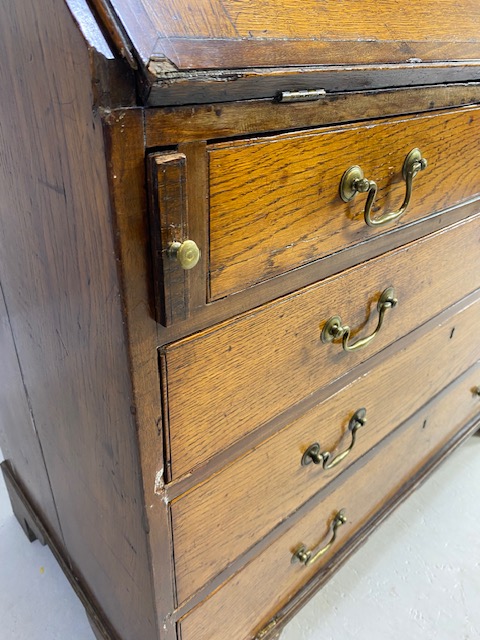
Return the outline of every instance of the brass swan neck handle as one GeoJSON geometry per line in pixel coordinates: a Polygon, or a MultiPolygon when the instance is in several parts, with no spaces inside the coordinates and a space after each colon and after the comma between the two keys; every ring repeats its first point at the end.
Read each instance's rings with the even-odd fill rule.
{"type": "Polygon", "coordinates": [[[393,287],[389,287],[382,292],[377,304],[377,309],[379,316],[377,326],[371,335],[359,339],[352,344],[349,342],[351,331],[350,325],[342,325],[342,319],[338,316],[333,316],[324,324],[321,334],[321,342],[328,343],[332,342],[336,339],[342,339],[342,346],[343,350],[349,352],[361,349],[369,345],[378,334],[382,327],[386,310],[393,308],[397,305],[398,301],[393,287]]]}
{"type": "Polygon", "coordinates": [[[320,443],[316,442],[309,446],[302,456],[301,462],[302,466],[307,466],[312,463],[316,465],[321,465],[323,469],[328,470],[336,466],[346,458],[352,450],[355,444],[357,432],[367,421],[365,408],[360,408],[353,415],[349,422],[348,429],[351,433],[351,443],[347,449],[333,458],[329,451],[321,451],[320,443]]]}
{"type": "Polygon", "coordinates": [[[342,509],[336,513],[331,525],[332,531],[332,535],[328,543],[323,547],[316,551],[315,550],[315,546],[313,549],[309,549],[303,544],[292,554],[292,563],[299,562],[306,566],[310,566],[314,563],[330,549],[336,540],[338,528],[344,524],[347,520],[345,509],[342,509]]]}
{"type": "Polygon", "coordinates": [[[378,190],[377,183],[364,177],[364,173],[360,166],[356,165],[350,167],[343,175],[341,180],[339,192],[341,197],[344,202],[349,202],[359,193],[368,193],[364,213],[364,218],[367,225],[373,227],[383,225],[396,220],[403,216],[409,205],[412,193],[413,181],[418,172],[424,170],[427,166],[427,160],[422,155],[418,148],[414,148],[408,154],[405,159],[402,171],[403,177],[406,183],[406,191],[403,203],[398,211],[387,212],[375,218],[372,215],[372,209],[378,190]]]}

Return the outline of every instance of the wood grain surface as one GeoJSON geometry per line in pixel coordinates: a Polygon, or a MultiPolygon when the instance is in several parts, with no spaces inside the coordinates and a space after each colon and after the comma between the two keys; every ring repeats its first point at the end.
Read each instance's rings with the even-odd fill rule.
{"type": "Polygon", "coordinates": [[[5,460],[9,462],[12,471],[28,490],[31,503],[38,510],[42,511],[45,524],[54,537],[63,544],[62,534],[43,454],[35,422],[30,409],[29,401],[17,355],[3,293],[0,287],[0,348],[1,358],[0,381],[0,448],[5,460]]]}
{"type": "Polygon", "coordinates": [[[149,201],[150,227],[148,232],[152,251],[152,273],[156,315],[157,321],[167,327],[188,319],[200,307],[204,307],[206,302],[208,251],[207,172],[207,162],[206,143],[202,141],[179,143],[178,148],[184,152],[149,153],[147,161],[147,178],[149,201]],[[200,250],[200,257],[197,265],[193,269],[183,270],[177,261],[168,257],[168,248],[173,241],[182,242],[189,239],[195,241],[200,250]]]}
{"type": "Polygon", "coordinates": [[[369,373],[358,378],[259,446],[192,491],[174,501],[171,506],[174,538],[177,594],[180,603],[264,536],[304,502],[328,483],[467,369],[480,359],[480,345],[472,344],[471,327],[480,323],[480,301],[443,323],[406,349],[385,360],[369,373]],[[356,446],[342,463],[330,470],[323,470],[320,465],[301,466],[302,455],[309,445],[319,441],[322,451],[330,451],[333,457],[349,446],[351,438],[348,423],[354,412],[362,407],[367,408],[367,424],[358,431],[356,446]],[[412,385],[413,379],[424,383],[412,385]]]}
{"type": "MultiPolygon", "coordinates": [[[[367,241],[321,259],[313,261],[277,277],[262,282],[237,293],[205,304],[207,287],[206,282],[207,274],[205,267],[195,271],[200,283],[193,288],[191,293],[203,298],[203,302],[198,302],[189,318],[183,322],[174,324],[169,327],[158,326],[158,346],[163,346],[222,322],[303,288],[332,276],[363,262],[374,258],[447,227],[478,213],[480,209],[480,198],[476,198],[413,222],[395,226],[389,231],[372,237],[367,241]]],[[[202,238],[201,247],[208,247],[208,230],[202,220],[207,220],[207,207],[204,199],[195,199],[196,189],[192,187],[190,198],[196,203],[199,214],[204,210],[199,218],[195,217],[196,233],[203,230],[197,237],[202,238]]],[[[201,162],[196,165],[203,172],[206,164],[201,162]]],[[[188,143],[182,147],[193,145],[198,143],[188,143]]],[[[188,166],[192,168],[191,158],[188,166]]]]}
{"type": "Polygon", "coordinates": [[[228,143],[211,147],[209,155],[210,179],[210,292],[213,300],[366,240],[394,227],[420,218],[480,193],[480,186],[475,176],[475,167],[480,160],[480,109],[467,108],[449,112],[349,126],[228,143]],[[372,217],[400,209],[405,195],[406,185],[402,175],[403,162],[410,150],[418,147],[430,165],[413,180],[413,194],[407,211],[398,222],[373,228],[366,226],[363,216],[367,194],[358,194],[350,203],[344,203],[339,196],[339,186],[344,172],[353,165],[359,165],[369,180],[374,180],[379,186],[372,217]]]}
{"type": "Polygon", "coordinates": [[[449,0],[414,0],[402,6],[402,12],[392,0],[363,4],[348,3],[348,7],[336,0],[327,0],[321,3],[311,0],[306,0],[300,5],[293,1],[262,0],[255,2],[244,0],[200,0],[196,2],[175,0],[160,2],[156,0],[112,0],[111,4],[144,63],[166,57],[179,69],[263,67],[339,63],[356,64],[368,62],[397,62],[411,59],[432,60],[456,60],[475,59],[479,40],[478,29],[480,10],[474,0],[464,0],[452,4],[449,0]]]}
{"type": "MultiPolygon", "coordinates": [[[[175,37],[175,38],[158,38],[149,67],[159,79],[159,85],[166,80],[173,67],[183,70],[185,78],[197,75],[191,71],[200,70],[234,70],[233,74],[226,72],[227,79],[236,80],[235,68],[274,69],[294,66],[331,65],[343,65],[348,66],[358,64],[384,65],[410,62],[414,72],[416,62],[457,61],[469,61],[478,59],[478,40],[472,39],[463,42],[426,40],[416,42],[406,39],[400,42],[395,40],[386,41],[356,40],[345,39],[336,41],[317,39],[306,40],[288,39],[281,40],[281,47],[277,39],[245,38],[234,39],[224,38],[214,39],[215,44],[212,48],[212,38],[198,38],[194,39],[175,37]],[[167,59],[168,64],[161,64],[167,59]]],[[[228,84],[224,91],[228,93],[228,84]]]]}
{"type": "MultiPolygon", "coordinates": [[[[419,92],[420,100],[424,86],[429,86],[438,90],[445,84],[478,82],[480,78],[480,65],[479,61],[463,62],[454,61],[448,63],[444,62],[362,65],[345,66],[339,65],[261,69],[248,69],[229,71],[211,71],[207,74],[170,74],[167,82],[159,80],[152,85],[148,84],[144,87],[143,97],[149,106],[176,105],[192,105],[206,103],[224,103],[234,101],[243,101],[246,105],[248,100],[261,99],[273,100],[281,91],[304,90],[315,88],[321,88],[334,97],[342,92],[369,91],[395,87],[415,87],[419,92]]],[[[402,113],[408,113],[411,109],[406,109],[402,113]]]]}
{"type": "MultiPolygon", "coordinates": [[[[443,84],[436,86],[358,91],[352,90],[328,93],[317,101],[285,103],[273,99],[279,86],[272,87],[272,99],[254,100],[239,100],[235,102],[191,105],[157,109],[148,109],[145,113],[146,147],[157,147],[173,145],[180,139],[188,141],[244,136],[278,131],[299,130],[303,128],[366,120],[403,114],[419,113],[472,104],[480,102],[480,82],[465,83],[459,82],[454,84],[443,84]]],[[[324,86],[320,80],[319,86],[324,86]]]]}
{"type": "Polygon", "coordinates": [[[357,466],[333,492],[319,502],[313,501],[308,513],[283,534],[265,551],[235,575],[210,597],[180,621],[182,640],[219,640],[227,634],[239,640],[251,639],[274,614],[310,579],[328,569],[329,564],[335,561],[335,553],[342,553],[342,546],[354,541],[381,507],[396,495],[401,495],[402,487],[414,478],[433,455],[465,424],[479,413],[479,401],[470,390],[477,384],[480,368],[476,365],[447,389],[415,414],[398,434],[394,433],[387,443],[378,447],[357,466]],[[337,542],[318,562],[309,567],[291,563],[292,554],[303,544],[310,548],[325,544],[330,538],[330,524],[335,514],[342,508],[346,510],[347,523],[338,530],[337,542]],[[220,619],[224,622],[220,628],[216,622],[220,619]],[[229,616],[221,615],[228,610],[229,616]]]}
{"type": "MultiPolygon", "coordinates": [[[[1,92],[0,97],[0,250],[2,265],[2,285],[24,383],[46,463],[65,545],[61,551],[98,614],[107,618],[123,640],[152,639],[157,637],[138,459],[137,435],[132,410],[132,396],[108,189],[101,118],[93,110],[90,53],[65,4],[54,0],[26,4],[15,0],[0,3],[1,92]]],[[[17,464],[21,483],[28,481],[17,464]]],[[[17,453],[9,451],[14,467],[17,453]]]]}
{"type": "Polygon", "coordinates": [[[467,221],[362,264],[324,281],[195,335],[167,346],[161,351],[168,375],[164,382],[168,396],[168,413],[173,477],[177,477],[206,461],[213,455],[382,349],[480,286],[477,256],[480,234],[480,218],[476,216],[467,221]],[[382,331],[366,350],[349,353],[342,351],[341,344],[322,344],[320,337],[322,327],[331,316],[338,315],[352,327],[354,338],[370,334],[377,324],[376,306],[381,292],[388,286],[394,286],[400,303],[388,312],[382,331]],[[461,278],[451,265],[456,263],[461,263],[461,278]]]}
{"type": "Polygon", "coordinates": [[[138,441],[137,473],[141,476],[143,483],[142,504],[146,505],[143,515],[145,529],[148,533],[150,574],[142,586],[155,600],[155,615],[163,634],[162,640],[173,640],[177,636],[170,615],[174,605],[173,582],[173,565],[168,511],[164,498],[164,484],[166,475],[164,463],[164,445],[161,406],[159,375],[157,358],[158,328],[152,307],[151,267],[148,242],[149,232],[145,178],[145,159],[142,109],[111,111],[103,122],[108,149],[108,177],[111,191],[113,224],[116,241],[116,252],[122,285],[121,296],[128,347],[128,362],[132,385],[132,402],[130,412],[135,423],[136,437],[138,441]]]}
{"type": "MultiPolygon", "coordinates": [[[[169,503],[189,492],[241,457],[247,454],[286,427],[294,424],[304,416],[327,400],[352,384],[359,378],[369,375],[370,371],[380,366],[384,359],[396,358],[402,352],[409,349],[416,341],[420,341],[439,325],[443,324],[465,308],[477,301],[480,295],[480,288],[473,292],[424,323],[413,331],[402,337],[344,374],[321,387],[298,403],[293,405],[258,429],[253,430],[231,445],[215,454],[207,463],[195,468],[194,472],[173,480],[166,485],[166,493],[169,503]]],[[[197,602],[204,598],[198,594],[203,592],[203,587],[193,598],[197,602]]],[[[236,562],[227,569],[227,574],[231,575],[231,567],[236,567],[236,562]]],[[[218,586],[216,577],[208,584],[218,586]]],[[[250,550],[244,555],[250,557],[250,550]]],[[[343,442],[336,442],[341,447],[343,442]]],[[[267,534],[265,540],[270,539],[267,534]]]]}
{"type": "MultiPolygon", "coordinates": [[[[478,384],[478,366],[416,415],[404,437],[390,430],[471,363],[478,351],[466,347],[465,323],[475,324],[478,304],[430,332],[430,341],[407,353],[393,343],[480,286],[477,261],[480,232],[479,200],[435,216],[432,212],[477,195],[478,112],[472,109],[410,119],[404,115],[478,101],[478,57],[480,8],[471,0],[415,0],[400,14],[391,0],[375,3],[376,19],[353,4],[347,21],[337,0],[294,2],[227,0],[47,0],[30,3],[7,0],[0,5],[0,334],[2,395],[0,422],[10,484],[23,501],[15,507],[21,522],[31,503],[48,526],[41,531],[85,603],[96,636],[136,640],[209,640],[252,633],[315,573],[293,570],[288,560],[297,543],[319,544],[334,510],[344,498],[349,516],[336,549],[353,542],[374,515],[479,406],[471,387],[478,384]],[[381,151],[369,153],[363,169],[382,184],[379,205],[394,206],[403,193],[398,174],[406,151],[396,144],[419,130],[414,143],[443,169],[420,174],[413,187],[437,181],[428,193],[421,192],[410,221],[433,215],[394,234],[367,235],[325,222],[325,231],[333,240],[317,246],[311,226],[315,163],[327,166],[326,155],[345,159],[345,139],[358,164],[367,125],[347,125],[320,131],[321,124],[401,114],[397,122],[371,123],[381,151]],[[155,321],[145,154],[175,153],[182,190],[177,213],[204,253],[197,270],[189,274],[179,313],[173,298],[168,328],[155,321]],[[345,447],[344,428],[359,396],[369,398],[369,419],[373,424],[340,475],[298,466],[298,458],[313,437],[336,451],[345,447]],[[399,301],[368,353],[344,354],[338,344],[320,344],[320,329],[334,312],[354,327],[354,337],[366,335],[377,323],[377,298],[387,285],[395,285],[399,301]],[[285,188],[294,210],[292,260],[271,257],[290,242],[275,223],[261,233],[246,201],[229,222],[230,207],[242,189],[255,191],[263,211],[271,185],[282,200],[285,188]],[[330,91],[370,91],[363,96],[328,96],[323,105],[297,105],[287,110],[270,103],[282,89],[313,87],[330,91]],[[220,102],[268,97],[269,103],[147,112],[141,104],[198,104],[214,97],[220,102]],[[246,236],[247,251],[271,251],[247,266],[220,245],[220,225],[231,240],[246,236]],[[399,404],[415,353],[429,384],[399,404]],[[398,375],[398,393],[387,421],[375,386],[398,375]],[[420,91],[369,93],[374,89],[431,83],[470,83],[420,91]],[[261,515],[248,501],[263,484],[268,504],[261,515]],[[450,173],[434,141],[442,139],[453,153],[450,173]],[[271,443],[281,447],[282,470],[272,473],[271,443]],[[243,166],[235,187],[215,187],[243,166]],[[338,393],[326,401],[328,384],[338,384],[338,393]],[[250,450],[221,471],[220,455],[227,461],[250,450]],[[438,232],[440,228],[475,214],[469,221],[438,232]],[[318,421],[328,415],[328,426],[318,436],[318,421]],[[247,136],[250,141],[220,142],[226,137],[247,136]],[[254,449],[241,438],[258,434],[254,449]],[[312,128],[316,130],[285,135],[282,130],[312,128]],[[259,162],[262,144],[273,150],[259,162]],[[384,435],[393,444],[382,457],[384,435]],[[282,502],[277,495],[279,482],[286,484],[282,502]],[[248,560],[277,538],[251,565],[248,560]],[[331,136],[324,153],[317,140],[331,136]],[[395,350],[382,364],[382,348],[395,350]],[[212,552],[217,531],[222,551],[212,552]],[[378,370],[367,373],[376,353],[378,370]],[[266,587],[253,595],[252,581],[266,587]],[[309,229],[302,232],[301,207],[309,229]],[[293,487],[306,479],[300,496],[293,487]],[[230,496],[236,513],[225,510],[230,496]],[[210,224],[215,239],[209,254],[210,224]],[[348,387],[340,375],[352,373],[348,387]],[[246,477],[260,485],[246,488],[246,477]]],[[[358,221],[359,201],[348,211],[353,225],[358,221]]],[[[151,200],[172,206],[169,192],[151,200]]]]}
{"type": "Polygon", "coordinates": [[[171,243],[184,241],[189,238],[187,225],[188,219],[186,196],[186,158],[184,154],[174,153],[158,153],[147,156],[147,176],[150,206],[150,240],[152,247],[153,278],[156,306],[156,319],[165,326],[188,317],[189,283],[190,271],[179,268],[178,262],[169,258],[167,253],[171,243]]]}

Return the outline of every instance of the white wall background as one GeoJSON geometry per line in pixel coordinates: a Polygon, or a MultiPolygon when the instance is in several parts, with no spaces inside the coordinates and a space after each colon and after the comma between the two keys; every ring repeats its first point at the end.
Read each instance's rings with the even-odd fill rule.
{"type": "MultiPolygon", "coordinates": [[[[281,640],[480,640],[480,437],[469,440],[418,490],[384,523],[370,539],[285,629],[281,640]]],[[[30,544],[12,515],[3,483],[0,479],[0,640],[94,640],[83,609],[49,551],[37,542],[30,544]]]]}

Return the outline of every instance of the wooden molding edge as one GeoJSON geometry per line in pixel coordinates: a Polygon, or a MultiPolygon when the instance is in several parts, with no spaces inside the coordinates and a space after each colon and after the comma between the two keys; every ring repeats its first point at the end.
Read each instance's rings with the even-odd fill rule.
{"type": "Polygon", "coordinates": [[[132,44],[128,37],[109,0],[91,0],[94,9],[98,20],[107,34],[114,47],[121,57],[125,58],[132,69],[136,70],[138,66],[134,57],[132,44]]]}

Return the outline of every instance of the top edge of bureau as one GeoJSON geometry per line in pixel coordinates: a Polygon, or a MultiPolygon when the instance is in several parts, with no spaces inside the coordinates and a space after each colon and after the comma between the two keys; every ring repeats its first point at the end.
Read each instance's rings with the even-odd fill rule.
{"type": "Polygon", "coordinates": [[[350,4],[347,11],[343,3],[331,0],[321,3],[309,0],[299,4],[291,1],[279,3],[239,0],[200,0],[194,3],[152,0],[92,0],[90,9],[80,0],[69,0],[68,7],[85,37],[104,57],[123,58],[136,75],[139,102],[150,106],[221,102],[271,97],[282,91],[322,89],[329,91],[357,90],[480,80],[480,39],[478,32],[480,9],[468,0],[428,2],[412,0],[399,12],[393,0],[350,4]],[[98,32],[109,33],[108,48],[96,32],[92,35],[92,23],[98,32]]]}

